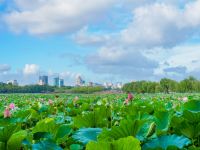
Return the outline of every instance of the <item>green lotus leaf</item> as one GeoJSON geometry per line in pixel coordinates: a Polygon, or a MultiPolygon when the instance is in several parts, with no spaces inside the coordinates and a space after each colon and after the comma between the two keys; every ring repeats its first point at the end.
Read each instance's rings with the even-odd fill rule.
{"type": "Polygon", "coordinates": [[[41,105],[43,106],[37,111],[40,113],[47,112],[49,108],[49,107],[45,105],[41,105]]]}
{"type": "Polygon", "coordinates": [[[111,114],[110,115],[110,110],[104,106],[100,106],[102,107],[97,108],[93,111],[91,112],[87,112],[83,115],[80,115],[74,118],[74,125],[78,128],[90,128],[105,127],[109,122],[108,123],[107,119],[111,114]]]}
{"type": "Polygon", "coordinates": [[[184,110],[183,113],[183,117],[188,120],[188,121],[192,123],[196,123],[200,122],[200,112],[191,111],[187,110],[184,110]]]}
{"type": "Polygon", "coordinates": [[[176,148],[182,149],[186,146],[187,146],[192,142],[189,139],[183,136],[171,135],[164,135],[166,136],[161,136],[155,139],[153,139],[144,144],[142,148],[144,150],[159,148],[162,148],[163,150],[167,150],[168,147],[173,146],[178,147],[176,148]]]}
{"type": "Polygon", "coordinates": [[[13,149],[17,150],[21,150],[20,149],[22,145],[22,141],[27,137],[27,131],[23,130],[22,130],[20,131],[19,131],[13,134],[12,135],[8,141],[7,144],[7,150],[15,150],[13,149]]]}
{"type": "Polygon", "coordinates": [[[99,140],[110,140],[114,139],[115,140],[126,137],[130,136],[134,136],[134,137],[139,133],[146,121],[147,120],[133,120],[129,119],[127,120],[123,120],[120,124],[119,126],[115,126],[110,129],[112,130],[106,130],[108,131],[104,130],[99,136],[99,140]]]}
{"type": "Polygon", "coordinates": [[[120,139],[115,141],[109,142],[104,141],[96,142],[91,142],[87,144],[86,149],[87,150],[103,150],[101,149],[106,150],[141,150],[140,143],[140,141],[135,138],[131,136],[128,137],[124,138],[122,138],[120,139]]]}
{"type": "Polygon", "coordinates": [[[137,139],[131,136],[124,138],[122,138],[114,142],[113,143],[113,149],[116,150],[134,150],[132,149],[137,150],[141,150],[140,141],[137,139]]]}
{"type": "Polygon", "coordinates": [[[25,122],[29,119],[30,115],[31,115],[30,110],[22,110],[18,112],[13,116],[16,118],[17,118],[17,122],[25,122]]]}
{"type": "Polygon", "coordinates": [[[170,122],[170,113],[167,111],[156,111],[155,115],[156,119],[156,123],[158,131],[159,130],[167,130],[170,122]]]}
{"type": "Polygon", "coordinates": [[[0,150],[6,150],[6,144],[4,142],[0,142],[0,150]]]}
{"type": "Polygon", "coordinates": [[[199,136],[200,136],[200,123],[196,124],[194,124],[184,121],[185,122],[181,122],[183,123],[179,125],[179,129],[177,130],[180,130],[181,134],[182,134],[186,136],[191,139],[195,138],[199,136]]]}
{"type": "Polygon", "coordinates": [[[0,127],[0,141],[3,142],[7,142],[12,134],[20,130],[21,126],[20,128],[20,125],[13,124],[9,124],[9,125],[2,127],[0,127]]]}
{"type": "Polygon", "coordinates": [[[100,128],[82,128],[77,131],[75,133],[72,137],[76,140],[84,144],[86,144],[91,141],[95,141],[97,140],[97,136],[101,133],[102,129],[100,128]]]}
{"type": "Polygon", "coordinates": [[[67,140],[68,136],[72,133],[72,130],[70,126],[65,124],[62,125],[58,127],[60,128],[58,128],[56,133],[55,136],[55,140],[59,143],[61,143],[67,140]]]}
{"type": "Polygon", "coordinates": [[[51,133],[47,132],[37,132],[33,134],[33,138],[34,140],[47,139],[53,139],[53,135],[51,133]]]}
{"type": "Polygon", "coordinates": [[[53,118],[46,118],[44,119],[39,121],[33,129],[32,131],[33,133],[40,132],[46,132],[55,133],[57,130],[56,131],[57,127],[53,118]]]}
{"type": "Polygon", "coordinates": [[[188,110],[194,112],[200,112],[200,101],[198,100],[192,100],[184,104],[184,110],[188,110]]]}
{"type": "Polygon", "coordinates": [[[37,143],[32,145],[32,150],[62,150],[62,148],[55,144],[53,141],[49,140],[44,140],[46,141],[41,141],[37,143]]]}
{"type": "Polygon", "coordinates": [[[74,144],[70,145],[70,150],[83,150],[83,146],[78,144],[74,144]]]}

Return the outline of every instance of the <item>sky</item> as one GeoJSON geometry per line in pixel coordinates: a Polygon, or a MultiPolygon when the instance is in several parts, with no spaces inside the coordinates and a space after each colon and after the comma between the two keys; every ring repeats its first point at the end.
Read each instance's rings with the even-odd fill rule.
{"type": "Polygon", "coordinates": [[[48,75],[51,83],[53,77],[58,76],[65,79],[65,84],[70,85],[74,84],[76,76],[80,75],[88,82],[92,81],[100,83],[107,82],[122,82],[124,83],[137,80],[148,80],[157,81],[164,77],[170,78],[176,80],[181,80],[191,75],[199,78],[200,72],[200,0],[98,0],[80,0],[0,0],[0,81],[6,82],[8,80],[17,79],[20,84],[34,84],[38,82],[38,75],[48,75]]]}

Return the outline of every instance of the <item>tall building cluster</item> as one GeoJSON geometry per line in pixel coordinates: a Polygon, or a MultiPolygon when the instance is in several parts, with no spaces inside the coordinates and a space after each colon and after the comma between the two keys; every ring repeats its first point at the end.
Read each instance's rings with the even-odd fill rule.
{"type": "Polygon", "coordinates": [[[17,80],[11,80],[7,81],[7,84],[11,84],[17,86],[18,86],[18,84],[17,80]]]}
{"type": "Polygon", "coordinates": [[[76,86],[84,86],[85,82],[82,78],[81,76],[77,76],[76,81],[76,86]]]}
{"type": "MultiPolygon", "coordinates": [[[[88,86],[90,87],[101,86],[107,89],[121,89],[123,86],[124,85],[120,82],[118,82],[114,84],[111,82],[106,82],[103,84],[93,82],[89,82],[85,83],[87,82],[79,75],[78,77],[77,75],[75,82],[75,86],[88,86]]],[[[53,86],[57,87],[61,87],[65,86],[65,84],[64,79],[59,78],[59,76],[57,76],[53,78],[53,86]]],[[[50,85],[49,82],[49,77],[46,75],[40,75],[39,78],[38,85],[50,85]]],[[[8,83],[6,84],[8,84],[17,85],[15,86],[19,85],[17,81],[18,80],[10,80],[6,82],[8,83]]],[[[5,84],[2,82],[0,82],[0,84],[5,84]]]]}
{"type": "Polygon", "coordinates": [[[76,84],[74,85],[79,86],[88,86],[92,87],[99,86],[103,87],[107,89],[121,89],[123,86],[124,85],[120,82],[118,82],[114,84],[111,82],[106,82],[103,84],[91,82],[86,83],[82,78],[81,76],[77,76],[76,79],[76,84]]]}
{"type": "MultiPolygon", "coordinates": [[[[53,85],[57,87],[63,87],[64,85],[64,79],[60,79],[59,77],[55,77],[53,80],[53,85]]],[[[48,76],[44,75],[43,76],[39,76],[39,80],[38,84],[41,85],[49,85],[48,80],[48,76]]]]}
{"type": "Polygon", "coordinates": [[[57,87],[63,87],[64,85],[64,79],[60,79],[59,77],[55,77],[54,80],[54,84],[53,85],[57,87]]]}
{"type": "Polygon", "coordinates": [[[44,76],[46,75],[42,76],[39,76],[39,80],[38,84],[41,85],[48,85],[48,76],[44,76]]]}

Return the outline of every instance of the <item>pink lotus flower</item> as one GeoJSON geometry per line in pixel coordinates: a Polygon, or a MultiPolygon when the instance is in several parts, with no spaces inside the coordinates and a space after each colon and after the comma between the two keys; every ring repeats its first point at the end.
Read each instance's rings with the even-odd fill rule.
{"type": "Polygon", "coordinates": [[[124,104],[128,105],[129,101],[129,99],[126,99],[124,102],[124,104]]]}
{"type": "Polygon", "coordinates": [[[51,99],[48,101],[49,105],[53,105],[53,101],[51,99]]]}
{"type": "Polygon", "coordinates": [[[74,105],[79,99],[79,97],[77,95],[73,100],[74,105]]]}
{"type": "Polygon", "coordinates": [[[77,95],[74,99],[74,100],[78,100],[79,98],[77,95]]]}
{"type": "Polygon", "coordinates": [[[188,100],[188,98],[187,97],[183,97],[182,100],[183,102],[187,102],[188,100]]]}
{"type": "Polygon", "coordinates": [[[133,99],[133,95],[130,93],[128,93],[128,100],[132,100],[133,99]]]}
{"type": "Polygon", "coordinates": [[[8,118],[11,117],[11,113],[8,107],[7,107],[4,112],[4,118],[8,118]]]}
{"type": "Polygon", "coordinates": [[[9,106],[10,109],[15,109],[15,104],[13,103],[12,102],[9,106]]]}

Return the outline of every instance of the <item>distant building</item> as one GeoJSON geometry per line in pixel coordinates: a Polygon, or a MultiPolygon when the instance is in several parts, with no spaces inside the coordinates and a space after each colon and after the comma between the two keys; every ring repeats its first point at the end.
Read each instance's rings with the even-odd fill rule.
{"type": "Polygon", "coordinates": [[[39,76],[39,83],[37,84],[42,85],[48,85],[48,76],[39,76]]]}
{"type": "Polygon", "coordinates": [[[102,84],[98,83],[93,83],[93,86],[99,86],[104,87],[102,84]]]}
{"type": "Polygon", "coordinates": [[[7,81],[7,84],[11,84],[17,86],[18,86],[18,84],[17,80],[11,80],[7,81]]]}
{"type": "Polygon", "coordinates": [[[60,79],[59,82],[59,87],[63,87],[64,85],[64,79],[60,79]]]}
{"type": "Polygon", "coordinates": [[[117,90],[118,89],[122,89],[123,85],[121,82],[118,82],[116,85],[117,90]]]}
{"type": "Polygon", "coordinates": [[[85,82],[81,77],[82,76],[77,76],[76,81],[76,86],[82,86],[86,83],[85,82]]]}
{"type": "Polygon", "coordinates": [[[53,79],[54,81],[53,85],[57,87],[59,87],[59,77],[57,77],[53,79]]]}
{"type": "Polygon", "coordinates": [[[89,86],[94,86],[94,83],[93,82],[89,82],[88,85],[89,86]]]}
{"type": "Polygon", "coordinates": [[[116,84],[110,83],[112,82],[108,83],[110,82],[105,82],[104,85],[105,88],[110,89],[122,89],[123,85],[121,82],[117,82],[116,84]]]}
{"type": "Polygon", "coordinates": [[[59,87],[63,87],[64,85],[64,79],[60,79],[59,77],[55,77],[53,80],[54,83],[53,84],[54,86],[59,87]]]}
{"type": "Polygon", "coordinates": [[[104,85],[105,88],[111,89],[113,87],[113,83],[111,83],[105,82],[104,85]]]}

